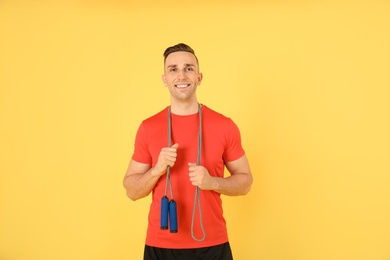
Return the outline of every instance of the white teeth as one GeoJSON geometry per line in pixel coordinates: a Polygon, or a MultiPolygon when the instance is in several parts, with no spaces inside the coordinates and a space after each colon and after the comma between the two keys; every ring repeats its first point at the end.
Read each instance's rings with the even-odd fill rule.
{"type": "Polygon", "coordinates": [[[189,85],[177,85],[178,88],[184,88],[188,86],[189,85]]]}

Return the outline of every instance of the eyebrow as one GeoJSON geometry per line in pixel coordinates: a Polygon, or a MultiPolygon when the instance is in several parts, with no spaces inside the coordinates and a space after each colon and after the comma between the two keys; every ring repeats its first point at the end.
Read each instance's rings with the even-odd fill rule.
{"type": "MultiPolygon", "coordinates": [[[[184,63],[185,67],[191,67],[189,66],[195,67],[195,65],[193,64],[185,64],[184,63]]],[[[167,68],[175,67],[179,66],[175,64],[172,65],[168,65],[167,68]]]]}

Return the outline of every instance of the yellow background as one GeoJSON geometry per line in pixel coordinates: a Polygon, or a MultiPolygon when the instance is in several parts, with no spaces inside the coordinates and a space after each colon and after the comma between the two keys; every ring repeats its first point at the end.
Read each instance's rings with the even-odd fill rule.
{"type": "Polygon", "coordinates": [[[160,80],[163,69],[162,51],[167,47],[180,42],[188,43],[197,52],[204,78],[198,93],[199,101],[230,117],[238,124],[254,176],[252,191],[245,197],[223,197],[230,238],[235,260],[390,260],[390,140],[389,136],[390,60],[390,1],[215,1],[107,1],[2,1],[0,6],[0,260],[65,260],[142,259],[150,197],[133,203],[125,197],[122,180],[133,150],[135,133],[141,121],[169,104],[169,93],[160,80]]]}

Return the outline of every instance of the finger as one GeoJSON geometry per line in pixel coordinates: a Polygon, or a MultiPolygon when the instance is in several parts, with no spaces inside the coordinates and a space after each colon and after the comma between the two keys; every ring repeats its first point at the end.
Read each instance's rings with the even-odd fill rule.
{"type": "Polygon", "coordinates": [[[163,153],[168,155],[169,154],[173,155],[177,153],[177,149],[172,147],[165,147],[167,148],[163,148],[162,151],[163,153]]]}
{"type": "Polygon", "coordinates": [[[163,148],[164,153],[168,156],[175,157],[177,156],[177,149],[179,145],[177,143],[172,146],[170,147],[163,148]]]}
{"type": "Polygon", "coordinates": [[[198,165],[195,163],[188,163],[189,168],[193,168],[198,165]]]}
{"type": "Polygon", "coordinates": [[[188,163],[189,169],[190,172],[195,171],[196,168],[194,168],[198,165],[195,163],[188,163]]]}
{"type": "Polygon", "coordinates": [[[165,158],[175,159],[177,156],[177,152],[175,148],[164,148],[161,153],[161,156],[165,158]]]}
{"type": "Polygon", "coordinates": [[[176,155],[172,156],[167,156],[165,159],[168,164],[169,162],[169,165],[173,166],[173,165],[176,161],[176,155]]]}
{"type": "Polygon", "coordinates": [[[198,175],[196,172],[190,171],[188,175],[189,175],[191,181],[193,181],[193,178],[197,177],[198,175]]]}

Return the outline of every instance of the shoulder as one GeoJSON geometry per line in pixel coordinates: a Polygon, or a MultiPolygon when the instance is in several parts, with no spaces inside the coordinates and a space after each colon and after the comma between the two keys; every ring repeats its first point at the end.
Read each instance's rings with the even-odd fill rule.
{"type": "Polygon", "coordinates": [[[163,133],[165,129],[166,131],[167,125],[167,121],[168,107],[153,115],[148,118],[144,119],[140,125],[139,129],[141,129],[139,131],[143,132],[146,137],[155,137],[156,134],[163,133]]]}
{"type": "Polygon", "coordinates": [[[167,121],[167,119],[168,107],[165,108],[159,112],[149,117],[142,121],[143,125],[147,125],[145,126],[152,124],[161,123],[161,121],[167,121]]]}
{"type": "Polygon", "coordinates": [[[231,119],[220,113],[210,108],[205,105],[202,104],[202,111],[204,115],[210,118],[222,120],[231,119]]]}
{"type": "Polygon", "coordinates": [[[227,126],[233,123],[232,119],[204,105],[202,105],[203,109],[202,110],[204,117],[204,121],[212,123],[217,124],[220,126],[227,126]]]}
{"type": "Polygon", "coordinates": [[[228,139],[233,138],[240,137],[240,131],[238,126],[237,125],[231,118],[224,115],[211,109],[206,106],[203,106],[203,111],[205,115],[203,121],[204,127],[210,130],[213,129],[212,131],[215,133],[228,139]]]}

